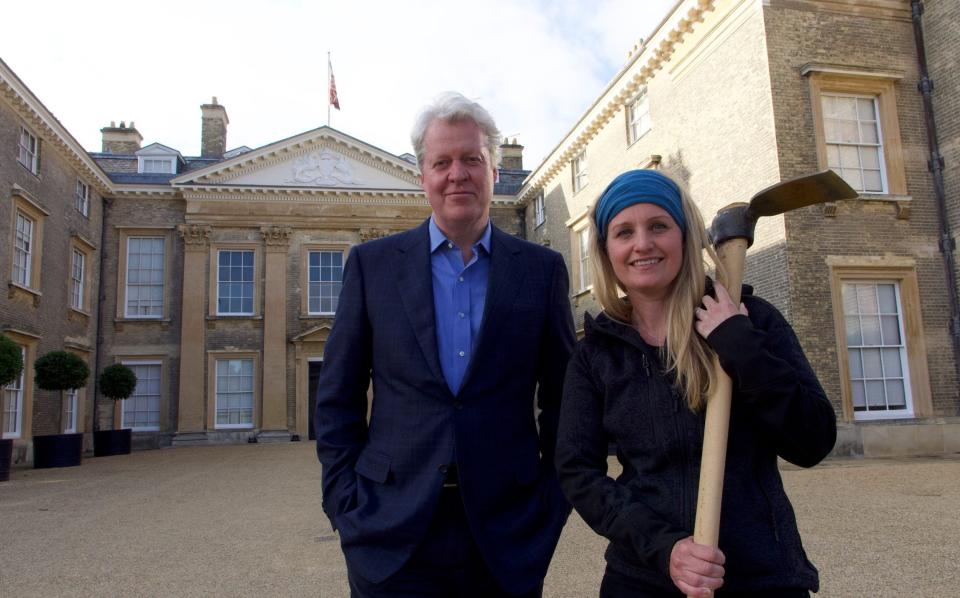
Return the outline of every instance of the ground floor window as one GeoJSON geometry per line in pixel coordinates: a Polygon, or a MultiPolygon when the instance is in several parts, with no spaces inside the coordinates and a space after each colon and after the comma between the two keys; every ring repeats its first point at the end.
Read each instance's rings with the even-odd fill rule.
{"type": "Polygon", "coordinates": [[[253,428],[254,380],[254,359],[216,359],[216,428],[253,428]]]}
{"type": "MultiPolygon", "coordinates": [[[[21,372],[17,379],[4,387],[3,392],[3,406],[4,412],[2,438],[20,438],[22,432],[21,423],[23,408],[24,382],[24,376],[25,368],[21,372]]],[[[26,352],[25,348],[21,346],[21,354],[23,362],[26,366],[26,352]]]]}
{"type": "Polygon", "coordinates": [[[868,419],[877,415],[903,417],[913,415],[903,326],[899,284],[894,281],[852,281],[843,283],[842,289],[852,401],[855,419],[868,419]]]}
{"type": "Polygon", "coordinates": [[[121,401],[121,413],[122,428],[129,428],[135,431],[160,431],[160,412],[161,364],[157,362],[134,362],[126,361],[122,363],[130,368],[136,376],[137,382],[133,394],[125,400],[121,401]]]}
{"type": "Polygon", "coordinates": [[[64,433],[77,433],[77,412],[79,389],[69,389],[64,396],[64,433]]]}

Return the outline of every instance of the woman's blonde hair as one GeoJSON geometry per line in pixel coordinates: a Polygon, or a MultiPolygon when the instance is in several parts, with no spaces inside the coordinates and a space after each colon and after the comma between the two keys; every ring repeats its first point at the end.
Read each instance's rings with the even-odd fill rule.
{"type": "MultiPolygon", "coordinates": [[[[708,239],[699,209],[693,203],[685,187],[672,177],[680,190],[681,203],[686,224],[683,241],[683,252],[681,268],[668,291],[666,341],[664,349],[666,371],[675,373],[677,388],[685,395],[689,408],[694,411],[701,410],[718,382],[713,366],[713,354],[706,342],[694,329],[694,309],[700,305],[706,290],[706,275],[703,255],[705,250],[718,269],[722,268],[708,239]]],[[[590,208],[590,255],[594,292],[604,311],[615,320],[631,325],[632,306],[625,298],[626,289],[616,277],[606,249],[605,239],[600,239],[596,219],[596,210],[598,201],[590,208]]]]}

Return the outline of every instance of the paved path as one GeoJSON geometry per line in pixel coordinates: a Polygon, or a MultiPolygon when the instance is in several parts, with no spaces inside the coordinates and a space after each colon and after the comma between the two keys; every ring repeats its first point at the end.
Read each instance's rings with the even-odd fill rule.
{"type": "MultiPolygon", "coordinates": [[[[125,456],[85,459],[81,467],[43,470],[15,469],[9,482],[0,483],[0,598],[69,596],[100,597],[127,596],[316,596],[332,598],[347,597],[344,565],[337,541],[319,508],[319,469],[310,443],[182,448],[140,452],[125,456]]],[[[831,461],[812,470],[784,469],[784,477],[796,508],[808,554],[821,571],[823,597],[943,597],[960,595],[960,567],[957,562],[960,533],[960,454],[949,458],[876,461],[831,461]]],[[[597,595],[604,543],[575,516],[568,523],[545,585],[545,597],[589,598],[597,595]]]]}

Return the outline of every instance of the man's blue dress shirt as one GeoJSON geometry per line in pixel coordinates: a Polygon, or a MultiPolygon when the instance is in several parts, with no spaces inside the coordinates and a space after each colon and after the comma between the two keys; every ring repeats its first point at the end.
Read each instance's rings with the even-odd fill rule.
{"type": "Polygon", "coordinates": [[[433,295],[438,349],[441,368],[448,386],[453,394],[457,394],[476,345],[483,315],[490,263],[491,226],[489,222],[480,240],[472,246],[472,256],[469,262],[464,266],[461,249],[446,237],[431,217],[429,224],[433,295]]]}

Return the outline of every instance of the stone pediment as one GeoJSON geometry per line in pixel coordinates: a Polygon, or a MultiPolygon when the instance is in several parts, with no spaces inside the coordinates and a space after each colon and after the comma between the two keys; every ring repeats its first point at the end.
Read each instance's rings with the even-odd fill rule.
{"type": "Polygon", "coordinates": [[[319,189],[343,191],[420,191],[418,180],[419,172],[416,166],[398,157],[328,127],[321,128],[253,150],[204,168],[184,174],[170,182],[175,186],[233,188],[280,188],[319,189]]]}

